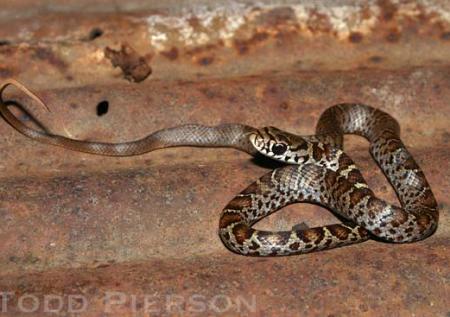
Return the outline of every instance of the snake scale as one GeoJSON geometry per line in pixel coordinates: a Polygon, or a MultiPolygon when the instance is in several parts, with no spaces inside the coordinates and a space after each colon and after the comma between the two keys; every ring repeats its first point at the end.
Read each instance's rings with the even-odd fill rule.
{"type": "MultiPolygon", "coordinates": [[[[397,243],[412,242],[426,238],[436,230],[439,215],[435,198],[421,169],[401,141],[399,133],[400,129],[396,120],[385,112],[363,104],[338,104],[327,109],[319,118],[315,135],[299,136],[271,127],[258,129],[242,124],[228,124],[212,127],[193,124],[183,125],[157,131],[139,140],[122,143],[107,143],[76,140],[27,127],[13,115],[2,100],[0,111],[9,124],[23,134],[35,140],[73,150],[100,155],[117,156],[137,155],[159,149],[177,146],[230,147],[255,155],[260,154],[287,164],[268,173],[245,189],[227,204],[220,217],[219,234],[222,241],[231,250],[242,255],[270,256],[293,255],[358,243],[371,238],[397,243]],[[345,222],[314,228],[294,228],[290,231],[272,232],[252,229],[256,222],[286,205],[299,202],[309,202],[319,204],[331,210],[342,218],[345,222]],[[342,150],[344,134],[356,134],[366,138],[370,143],[370,152],[396,191],[401,207],[392,205],[376,197],[369,187],[353,161],[342,150]]],[[[0,87],[0,93],[9,85],[14,85],[31,97],[44,105],[37,97],[22,85],[12,80],[0,87]]]]}

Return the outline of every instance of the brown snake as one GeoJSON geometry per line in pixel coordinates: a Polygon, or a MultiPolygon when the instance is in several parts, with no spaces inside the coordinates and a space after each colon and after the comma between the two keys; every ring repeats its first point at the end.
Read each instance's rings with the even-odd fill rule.
{"type": "MultiPolygon", "coordinates": [[[[26,126],[12,114],[6,105],[0,99],[0,111],[6,120],[16,129],[32,139],[77,151],[110,156],[125,156],[136,155],[163,148],[176,146],[231,147],[255,155],[259,153],[288,165],[274,170],[260,178],[235,197],[224,209],[220,219],[219,234],[224,244],[231,250],[239,254],[265,256],[291,255],[332,248],[364,241],[371,237],[386,241],[399,243],[416,241],[426,238],[435,231],[438,221],[437,204],[423,173],[400,139],[398,122],[385,112],[363,104],[341,104],[330,107],[319,118],[315,136],[297,136],[272,127],[257,129],[241,124],[226,124],[214,127],[191,124],[160,130],[136,141],[121,143],[108,143],[81,141],[32,129],[26,126]],[[347,222],[312,228],[294,229],[290,231],[272,232],[258,230],[251,228],[256,222],[288,204],[298,202],[310,202],[322,205],[344,218],[347,222]],[[394,206],[376,197],[351,159],[342,150],[343,134],[355,134],[365,137],[370,143],[370,152],[394,188],[401,203],[401,207],[394,206]]],[[[36,96],[16,81],[9,80],[0,87],[0,95],[7,85],[14,85],[38,102],[45,106],[36,96]]]]}

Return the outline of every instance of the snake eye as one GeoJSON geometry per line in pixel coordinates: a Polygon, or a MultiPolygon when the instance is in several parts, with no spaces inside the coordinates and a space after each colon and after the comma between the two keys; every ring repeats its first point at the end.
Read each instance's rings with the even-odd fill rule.
{"type": "Polygon", "coordinates": [[[277,143],[273,145],[271,151],[276,155],[280,155],[284,154],[287,150],[288,148],[286,144],[282,143],[277,143]]]}

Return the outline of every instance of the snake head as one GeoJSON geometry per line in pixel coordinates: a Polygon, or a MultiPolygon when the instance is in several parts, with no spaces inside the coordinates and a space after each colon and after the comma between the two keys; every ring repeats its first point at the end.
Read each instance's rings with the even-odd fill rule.
{"type": "Polygon", "coordinates": [[[256,150],[262,154],[275,160],[291,164],[299,164],[303,163],[308,155],[308,143],[302,138],[298,136],[278,129],[274,127],[265,127],[252,132],[249,136],[249,140],[256,150]]]}

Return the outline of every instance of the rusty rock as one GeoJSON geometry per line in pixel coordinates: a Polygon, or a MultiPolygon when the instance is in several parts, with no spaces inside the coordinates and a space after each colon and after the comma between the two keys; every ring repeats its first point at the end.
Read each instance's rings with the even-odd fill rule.
{"type": "MultiPolygon", "coordinates": [[[[444,316],[449,313],[450,207],[449,141],[450,59],[448,1],[372,1],[366,2],[330,1],[269,3],[186,1],[160,3],[136,1],[109,2],[88,0],[44,1],[47,9],[36,10],[33,1],[3,1],[0,16],[0,78],[17,77],[42,98],[52,110],[49,114],[12,89],[5,92],[5,99],[19,103],[52,132],[79,139],[121,142],[139,138],[158,129],[185,123],[217,124],[236,121],[254,126],[274,125],[297,134],[311,134],[323,109],[340,102],[364,102],[388,112],[400,122],[402,139],[427,175],[440,207],[440,226],[434,236],[417,243],[398,245],[369,241],[359,245],[302,256],[264,259],[238,256],[225,249],[217,234],[220,211],[235,195],[274,166],[232,149],[171,148],[136,157],[114,158],[77,153],[31,141],[0,121],[1,176],[0,194],[0,313],[6,316],[45,315],[45,298],[51,295],[62,296],[63,306],[55,315],[70,315],[68,295],[75,295],[75,309],[87,301],[83,316],[121,315],[126,316],[144,315],[149,308],[154,315],[355,316],[444,316]],[[138,85],[130,84],[117,75],[105,53],[105,47],[113,47],[126,42],[137,51],[152,56],[153,75],[138,85]],[[34,314],[23,311],[35,301],[39,304],[34,314]],[[108,305],[108,296],[113,296],[116,304],[108,305]]],[[[256,224],[259,229],[282,230],[304,222],[310,227],[338,221],[328,210],[309,204],[293,204],[256,224]]],[[[369,155],[367,142],[356,136],[345,136],[345,151],[353,157],[373,191],[382,198],[396,204],[395,194],[369,155]]],[[[20,119],[31,125],[27,115],[14,108],[20,119]]]]}
{"type": "Polygon", "coordinates": [[[132,81],[136,82],[140,82],[146,79],[152,72],[151,67],[147,63],[145,58],[139,55],[132,47],[127,44],[122,44],[119,52],[108,47],[105,48],[105,54],[106,58],[110,59],[114,67],[120,67],[126,79],[132,81]]]}

